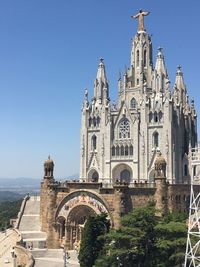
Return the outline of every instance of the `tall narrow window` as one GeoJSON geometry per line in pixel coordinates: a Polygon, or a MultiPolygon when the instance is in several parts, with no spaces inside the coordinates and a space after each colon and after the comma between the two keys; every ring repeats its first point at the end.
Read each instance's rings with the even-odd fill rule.
{"type": "Polygon", "coordinates": [[[154,122],[158,122],[158,115],[156,111],[154,114],[154,122]]]}
{"type": "Polygon", "coordinates": [[[120,155],[123,156],[124,156],[124,146],[121,146],[120,151],[120,155]]]}
{"type": "Polygon", "coordinates": [[[89,127],[91,127],[92,122],[92,118],[90,116],[89,121],[89,127]]]}
{"type": "Polygon", "coordinates": [[[149,114],[149,122],[152,122],[153,115],[151,111],[149,114]]]}
{"type": "Polygon", "coordinates": [[[136,109],[137,104],[135,99],[134,96],[131,100],[130,105],[131,110],[132,109],[136,109]]]}
{"type": "Polygon", "coordinates": [[[93,135],[92,138],[92,150],[96,150],[97,144],[97,139],[96,135],[93,135]]]}
{"type": "Polygon", "coordinates": [[[148,66],[147,65],[147,52],[145,48],[144,53],[144,67],[148,66]]]}
{"type": "Polygon", "coordinates": [[[126,144],[125,149],[125,156],[128,156],[129,152],[128,154],[128,146],[126,144]]]}
{"type": "Polygon", "coordinates": [[[139,67],[139,50],[137,50],[136,55],[136,66],[139,67]]]}
{"type": "Polygon", "coordinates": [[[186,163],[184,166],[184,176],[187,176],[188,174],[188,168],[186,163]]]}
{"type": "Polygon", "coordinates": [[[154,147],[157,147],[155,148],[159,147],[159,136],[158,132],[155,132],[153,135],[153,143],[154,147]]]}
{"type": "Polygon", "coordinates": [[[115,146],[113,146],[112,149],[112,156],[115,156],[115,146]]]}
{"type": "Polygon", "coordinates": [[[98,115],[97,120],[97,126],[100,126],[100,117],[98,115]]]}
{"type": "Polygon", "coordinates": [[[132,157],[133,153],[133,146],[131,144],[130,149],[130,154],[132,157]]]}
{"type": "Polygon", "coordinates": [[[96,128],[96,117],[94,117],[93,120],[93,124],[96,128]]]}
{"type": "Polygon", "coordinates": [[[119,146],[117,146],[116,149],[116,156],[119,156],[119,146]]]}
{"type": "Polygon", "coordinates": [[[193,169],[193,176],[196,176],[196,164],[193,169]]]}

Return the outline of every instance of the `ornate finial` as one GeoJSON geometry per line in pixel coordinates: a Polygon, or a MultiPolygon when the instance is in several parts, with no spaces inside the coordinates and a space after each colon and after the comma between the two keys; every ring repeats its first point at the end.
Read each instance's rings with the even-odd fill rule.
{"type": "Polygon", "coordinates": [[[178,75],[182,75],[182,69],[181,65],[178,65],[177,69],[177,73],[178,75]]]}
{"type": "Polygon", "coordinates": [[[134,16],[130,16],[135,19],[138,18],[139,18],[138,31],[138,32],[141,31],[145,31],[144,24],[144,16],[146,16],[150,14],[150,12],[146,12],[141,9],[140,11],[139,9],[139,13],[134,16]]]}
{"type": "Polygon", "coordinates": [[[51,158],[49,154],[48,159],[49,161],[51,158]]]}
{"type": "Polygon", "coordinates": [[[85,100],[87,103],[88,99],[88,89],[86,88],[84,94],[85,100]]]}

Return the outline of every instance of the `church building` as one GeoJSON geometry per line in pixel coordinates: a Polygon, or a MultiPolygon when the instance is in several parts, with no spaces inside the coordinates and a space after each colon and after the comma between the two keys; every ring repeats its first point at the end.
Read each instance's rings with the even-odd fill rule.
{"type": "Polygon", "coordinates": [[[144,27],[144,17],[150,13],[140,10],[138,14],[133,17],[139,19],[138,31],[132,41],[130,57],[130,67],[124,70],[123,77],[119,73],[118,82],[118,95],[117,104],[112,104],[109,95],[109,85],[104,60],[100,59],[96,78],[94,82],[94,91],[91,101],[88,100],[88,90],[85,91],[85,97],[82,109],[80,172],[81,181],[92,181],[113,184],[118,180],[125,183],[144,182],[153,183],[155,174],[154,163],[157,153],[161,152],[165,159],[167,164],[166,176],[169,183],[188,183],[190,180],[190,148],[195,147],[197,143],[197,118],[193,99],[190,103],[186,86],[184,82],[182,70],[180,66],[177,69],[175,82],[172,88],[165,63],[162,47],[158,49],[155,65],[153,62],[152,41],[150,36],[144,27]]]}
{"type": "MultiPolygon", "coordinates": [[[[120,228],[121,217],[134,209],[145,205],[150,201],[155,202],[157,209],[163,214],[170,212],[187,212],[189,207],[190,193],[191,148],[197,146],[197,118],[193,100],[189,102],[188,93],[183,79],[183,75],[180,65],[177,69],[175,83],[171,89],[170,81],[165,64],[162,48],[158,49],[155,65],[153,64],[152,43],[151,38],[144,27],[144,18],[150,13],[140,10],[138,14],[133,17],[139,19],[138,31],[132,41],[130,67],[124,71],[123,78],[119,74],[118,83],[118,95],[117,104],[112,103],[109,96],[109,87],[104,60],[100,59],[96,78],[94,82],[93,98],[89,101],[87,89],[85,93],[82,114],[80,160],[80,179],[59,182],[54,179],[54,161],[50,158],[44,162],[44,177],[41,183],[40,204],[40,219],[41,231],[46,233],[45,247],[56,248],[63,246],[69,249],[73,249],[76,243],[80,243],[82,231],[88,216],[94,216],[103,212],[107,214],[112,227],[120,228]]],[[[199,186],[195,186],[194,191],[199,193],[199,186]]]]}

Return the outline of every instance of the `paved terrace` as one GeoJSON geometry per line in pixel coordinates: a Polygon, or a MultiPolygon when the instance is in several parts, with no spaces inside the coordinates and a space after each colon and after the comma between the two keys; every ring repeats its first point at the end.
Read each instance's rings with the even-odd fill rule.
{"type": "Polygon", "coordinates": [[[3,266],[9,267],[13,267],[13,263],[11,255],[11,250],[16,244],[16,243],[19,239],[19,235],[12,229],[7,229],[6,232],[6,234],[2,232],[0,232],[0,267],[5,267],[3,266]],[[6,259],[8,259],[9,263],[4,263],[5,258],[6,259]]]}

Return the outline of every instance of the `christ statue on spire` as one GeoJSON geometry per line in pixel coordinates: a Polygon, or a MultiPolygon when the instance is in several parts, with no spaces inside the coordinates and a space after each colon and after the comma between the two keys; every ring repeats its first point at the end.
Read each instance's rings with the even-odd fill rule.
{"type": "Polygon", "coordinates": [[[150,14],[150,12],[146,12],[142,10],[140,10],[139,13],[134,16],[130,16],[135,19],[138,18],[139,18],[138,31],[144,31],[145,30],[144,27],[144,16],[146,16],[150,14]]]}

